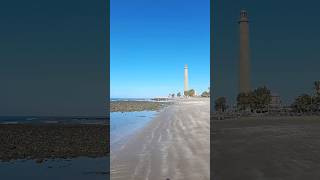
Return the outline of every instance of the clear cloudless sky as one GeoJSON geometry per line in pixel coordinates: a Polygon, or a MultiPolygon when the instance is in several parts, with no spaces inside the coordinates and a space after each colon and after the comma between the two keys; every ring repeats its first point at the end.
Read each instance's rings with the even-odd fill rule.
{"type": "Polygon", "coordinates": [[[242,8],[248,11],[250,23],[251,62],[252,87],[255,88],[259,86],[266,85],[275,93],[280,95],[284,103],[289,104],[299,95],[303,93],[312,93],[313,83],[316,80],[320,80],[320,30],[319,11],[320,1],[313,0],[307,1],[286,1],[272,0],[264,1],[242,0],[237,1],[229,0],[215,1],[214,8],[214,70],[213,84],[215,91],[213,96],[226,96],[229,102],[234,102],[238,91],[239,26],[237,22],[239,19],[239,13],[242,8]]]}
{"type": "Polygon", "coordinates": [[[209,0],[147,0],[111,0],[110,13],[111,13],[110,46],[110,74],[111,98],[139,98],[161,96],[166,96],[171,93],[183,92],[184,63],[189,65],[189,88],[195,89],[197,93],[208,90],[210,82],[210,61],[209,57],[210,53],[210,23],[209,14],[210,16],[209,0]]]}

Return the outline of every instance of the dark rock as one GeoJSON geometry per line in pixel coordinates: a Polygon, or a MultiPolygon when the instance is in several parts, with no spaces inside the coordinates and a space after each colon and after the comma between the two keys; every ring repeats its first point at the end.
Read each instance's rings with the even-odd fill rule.
{"type": "Polygon", "coordinates": [[[0,149],[0,160],[6,161],[18,159],[36,159],[39,163],[46,159],[63,158],[70,158],[82,156],[93,157],[101,157],[109,155],[109,135],[108,137],[109,126],[107,125],[89,124],[91,125],[83,124],[39,124],[10,124],[8,125],[0,125],[0,140],[1,144],[0,149]]]}

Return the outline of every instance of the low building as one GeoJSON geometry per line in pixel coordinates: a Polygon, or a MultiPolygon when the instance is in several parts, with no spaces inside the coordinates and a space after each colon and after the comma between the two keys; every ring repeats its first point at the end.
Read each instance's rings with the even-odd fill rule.
{"type": "Polygon", "coordinates": [[[281,99],[279,95],[275,93],[272,93],[271,96],[271,101],[269,105],[269,111],[281,111],[282,107],[283,108],[281,99]]]}

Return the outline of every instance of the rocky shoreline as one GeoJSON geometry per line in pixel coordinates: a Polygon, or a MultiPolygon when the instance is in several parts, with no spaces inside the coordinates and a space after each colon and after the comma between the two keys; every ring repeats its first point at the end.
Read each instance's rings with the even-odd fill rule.
{"type": "Polygon", "coordinates": [[[146,111],[146,110],[150,111],[154,111],[159,110],[164,107],[170,104],[170,102],[161,102],[143,101],[113,101],[115,102],[110,102],[110,112],[125,112],[142,111],[146,111]]]}
{"type": "Polygon", "coordinates": [[[0,125],[0,161],[7,161],[21,159],[34,159],[41,164],[42,160],[60,158],[65,159],[83,156],[88,157],[104,157],[109,155],[109,125],[85,124],[8,124],[0,125]]]}
{"type": "MultiPolygon", "coordinates": [[[[96,158],[109,156],[110,149],[109,144],[109,124],[92,124],[60,123],[51,124],[41,123],[19,123],[17,124],[0,124],[0,161],[7,161],[23,159],[35,160],[36,162],[40,163],[49,159],[67,159],[79,157],[91,157],[96,158]]],[[[146,110],[153,111],[159,110],[164,107],[170,104],[170,102],[131,101],[118,101],[116,102],[111,102],[110,108],[110,112],[121,112],[144,111],[146,110]]]]}

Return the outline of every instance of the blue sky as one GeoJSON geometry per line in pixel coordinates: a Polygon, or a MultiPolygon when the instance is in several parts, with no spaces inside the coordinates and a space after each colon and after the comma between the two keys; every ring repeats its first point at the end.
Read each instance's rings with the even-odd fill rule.
{"type": "Polygon", "coordinates": [[[189,1],[191,0],[164,0],[160,1],[156,0],[111,0],[110,51],[110,86],[112,98],[121,97],[143,97],[166,96],[170,93],[183,92],[183,80],[184,64],[188,64],[189,68],[189,87],[194,89],[198,92],[202,92],[209,87],[210,77],[210,61],[209,57],[210,53],[209,46],[210,39],[209,0],[189,1]]]}

